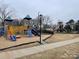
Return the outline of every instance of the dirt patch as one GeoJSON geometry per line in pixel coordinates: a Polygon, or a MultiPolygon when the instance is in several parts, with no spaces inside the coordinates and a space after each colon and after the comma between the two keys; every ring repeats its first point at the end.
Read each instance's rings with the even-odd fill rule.
{"type": "MultiPolygon", "coordinates": [[[[47,43],[52,43],[55,42],[53,43],[60,41],[69,40],[75,38],[79,36],[79,34],[54,34],[52,37],[46,40],[47,43]]],[[[4,51],[8,51],[20,49],[27,48],[40,45],[40,44],[36,42],[36,43],[31,44],[27,45],[23,45],[23,46],[16,47],[4,50],[4,51]]],[[[4,39],[4,41],[5,41],[5,40],[4,39]]]]}
{"type": "Polygon", "coordinates": [[[55,34],[50,38],[45,41],[49,43],[55,42],[67,40],[73,39],[79,37],[79,34],[55,34]]]}

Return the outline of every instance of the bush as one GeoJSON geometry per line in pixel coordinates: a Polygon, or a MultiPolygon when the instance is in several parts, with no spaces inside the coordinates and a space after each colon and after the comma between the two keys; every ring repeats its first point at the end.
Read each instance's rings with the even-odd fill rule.
{"type": "Polygon", "coordinates": [[[54,33],[53,31],[46,30],[42,30],[43,33],[51,34],[55,34],[54,33]]]}

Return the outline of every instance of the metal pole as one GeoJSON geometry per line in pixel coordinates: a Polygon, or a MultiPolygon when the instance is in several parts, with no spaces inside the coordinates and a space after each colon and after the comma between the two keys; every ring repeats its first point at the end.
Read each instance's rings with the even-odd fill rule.
{"type": "MultiPolygon", "coordinates": [[[[41,17],[40,17],[40,44],[42,44],[42,40],[41,40],[41,33],[42,31],[41,31],[42,29],[41,29],[41,17]]],[[[41,16],[41,15],[40,15],[41,16]]]]}

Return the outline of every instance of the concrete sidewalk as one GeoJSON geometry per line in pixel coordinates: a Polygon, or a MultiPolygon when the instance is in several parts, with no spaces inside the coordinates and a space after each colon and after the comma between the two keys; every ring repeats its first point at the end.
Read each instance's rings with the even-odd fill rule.
{"type": "Polygon", "coordinates": [[[67,45],[79,42],[79,38],[75,38],[75,39],[63,41],[49,44],[46,44],[42,45],[29,48],[22,49],[11,51],[4,52],[0,53],[0,59],[14,59],[19,58],[24,56],[28,56],[29,55],[34,54],[45,51],[55,48],[61,47],[67,45]]]}

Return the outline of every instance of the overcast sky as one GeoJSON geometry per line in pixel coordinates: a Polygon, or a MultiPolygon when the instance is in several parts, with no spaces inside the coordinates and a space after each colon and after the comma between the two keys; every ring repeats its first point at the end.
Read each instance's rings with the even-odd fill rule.
{"type": "Polygon", "coordinates": [[[39,12],[44,15],[48,15],[55,21],[59,19],[60,21],[64,20],[62,21],[66,21],[72,18],[76,20],[78,20],[79,18],[79,0],[5,0],[3,1],[11,6],[9,7],[13,7],[16,11],[16,15],[19,17],[23,17],[27,15],[28,13],[31,17],[35,18],[37,16],[38,12],[39,12]]]}

